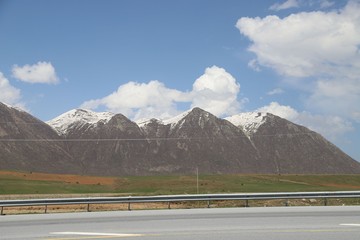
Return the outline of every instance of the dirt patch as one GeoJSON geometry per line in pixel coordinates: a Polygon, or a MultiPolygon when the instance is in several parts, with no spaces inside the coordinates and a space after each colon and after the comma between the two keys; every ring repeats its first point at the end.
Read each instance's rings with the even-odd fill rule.
{"type": "Polygon", "coordinates": [[[50,181],[54,181],[70,183],[75,184],[96,185],[96,184],[107,185],[112,185],[115,183],[116,179],[115,177],[108,177],[86,176],[75,175],[59,174],[49,174],[45,173],[25,172],[18,172],[4,171],[0,171],[0,176],[13,177],[14,177],[27,180],[50,181]]]}
{"type": "Polygon", "coordinates": [[[341,190],[341,188],[344,189],[353,189],[360,190],[360,186],[353,185],[339,184],[321,184],[321,186],[332,187],[340,188],[341,190]]]}

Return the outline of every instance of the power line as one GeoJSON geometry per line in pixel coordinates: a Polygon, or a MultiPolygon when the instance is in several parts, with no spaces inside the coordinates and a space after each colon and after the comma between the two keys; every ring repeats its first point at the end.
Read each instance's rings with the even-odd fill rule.
{"type": "MultiPolygon", "coordinates": [[[[169,138],[163,137],[161,138],[102,138],[96,139],[90,138],[92,139],[86,138],[82,139],[76,138],[78,139],[0,139],[0,142],[107,142],[116,141],[114,142],[121,141],[159,141],[182,140],[191,140],[218,139],[221,137],[215,137],[211,138],[207,137],[193,137],[187,138],[181,137],[169,138]]],[[[311,133],[302,133],[280,134],[271,134],[252,136],[250,139],[254,137],[268,137],[285,136],[292,137],[290,136],[309,135],[317,135],[317,133],[313,132],[309,132],[311,133]]],[[[250,137],[244,136],[236,136],[232,137],[224,137],[221,139],[231,139],[244,138],[248,138],[250,137]]]]}

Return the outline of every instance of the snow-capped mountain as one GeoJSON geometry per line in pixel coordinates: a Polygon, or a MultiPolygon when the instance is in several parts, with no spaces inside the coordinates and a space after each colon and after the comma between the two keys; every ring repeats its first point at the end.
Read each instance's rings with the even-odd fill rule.
{"type": "Polygon", "coordinates": [[[100,123],[107,123],[115,114],[108,112],[95,112],[90,110],[80,109],[73,109],[51,120],[46,122],[49,125],[54,129],[61,135],[66,135],[70,128],[80,128],[86,125],[88,127],[93,127],[100,123]]]}
{"type": "Polygon", "coordinates": [[[151,119],[134,122],[121,114],[101,113],[80,109],[72,110],[48,122],[49,126],[38,119],[33,125],[34,118],[29,115],[0,104],[0,115],[5,117],[3,121],[12,121],[12,126],[0,125],[0,138],[35,139],[23,145],[0,142],[0,165],[2,169],[41,171],[113,176],[165,174],[192,174],[197,167],[202,173],[259,173],[278,174],[287,173],[298,174],[321,173],[360,173],[360,164],[315,132],[268,113],[242,113],[225,119],[221,119],[199,108],[194,108],[170,119],[164,120],[151,119]]]}
{"type": "Polygon", "coordinates": [[[172,128],[176,126],[174,125],[181,124],[184,122],[182,120],[194,109],[190,109],[190,110],[184,112],[176,116],[162,121],[165,125],[169,125],[170,123],[171,127],[172,128]]]}
{"type": "Polygon", "coordinates": [[[4,102],[0,102],[1,103],[7,107],[11,109],[14,109],[21,112],[27,112],[22,109],[22,108],[8,104],[4,102]]]}
{"type": "Polygon", "coordinates": [[[257,115],[251,114],[255,119],[256,124],[251,124],[251,121],[246,123],[241,128],[248,129],[249,138],[256,147],[260,154],[263,162],[273,166],[278,174],[287,173],[293,173],[300,174],[304,172],[314,174],[322,172],[338,174],[351,171],[358,168],[359,163],[346,154],[319,134],[305,127],[293,123],[287,120],[269,113],[260,113],[257,115]],[[261,122],[259,119],[261,115],[261,122]]]}
{"type": "Polygon", "coordinates": [[[246,113],[242,113],[225,118],[227,120],[236,126],[242,128],[243,131],[249,136],[250,136],[257,131],[260,126],[266,122],[266,117],[269,113],[255,112],[248,112],[246,113]]]}
{"type": "Polygon", "coordinates": [[[143,127],[150,123],[157,122],[158,124],[167,125],[171,125],[171,127],[173,127],[177,124],[184,118],[193,110],[191,109],[171,118],[165,119],[158,119],[154,118],[146,119],[140,119],[136,121],[139,127],[143,127]]]}

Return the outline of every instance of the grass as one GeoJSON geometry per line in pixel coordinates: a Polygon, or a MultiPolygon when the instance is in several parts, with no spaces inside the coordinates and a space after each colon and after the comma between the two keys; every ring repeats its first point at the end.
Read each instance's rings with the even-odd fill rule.
{"type": "Polygon", "coordinates": [[[62,182],[48,181],[33,180],[13,179],[6,179],[0,178],[0,194],[45,194],[69,194],[92,193],[103,193],[111,191],[111,188],[102,186],[94,185],[85,185],[71,184],[62,182]]]}
{"type": "MultiPolygon", "coordinates": [[[[197,193],[197,183],[196,176],[137,176],[116,178],[67,175],[10,172],[0,171],[0,195],[27,194],[80,194],[103,193],[111,193],[115,195],[151,195],[174,194],[192,194],[197,193]]],[[[263,192],[286,192],[309,191],[333,191],[360,190],[360,175],[253,175],[199,175],[199,193],[220,193],[263,192]]]]}

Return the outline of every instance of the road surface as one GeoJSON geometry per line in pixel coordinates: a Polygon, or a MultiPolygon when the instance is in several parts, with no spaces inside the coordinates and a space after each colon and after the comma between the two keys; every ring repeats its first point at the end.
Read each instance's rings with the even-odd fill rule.
{"type": "Polygon", "coordinates": [[[164,240],[192,239],[207,240],[218,239],[231,240],[247,239],[256,240],[302,240],[306,239],[317,240],[360,240],[360,207],[271,207],[267,208],[239,208],[168,210],[134,211],[79,213],[55,214],[20,215],[0,216],[0,240],[16,239],[61,240],[105,239],[164,240]]]}

